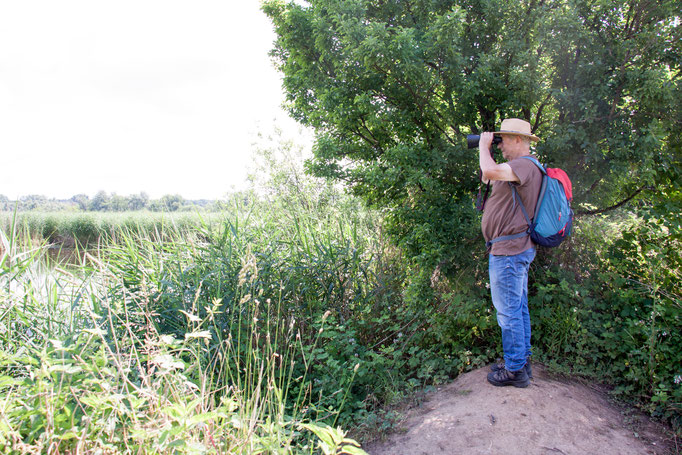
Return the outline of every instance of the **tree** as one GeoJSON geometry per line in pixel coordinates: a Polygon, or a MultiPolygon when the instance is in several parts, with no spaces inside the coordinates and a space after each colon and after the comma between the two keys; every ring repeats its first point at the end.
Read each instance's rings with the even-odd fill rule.
{"type": "Polygon", "coordinates": [[[183,203],[183,197],[177,194],[171,195],[172,194],[167,194],[162,196],[159,202],[163,210],[172,211],[176,211],[180,209],[183,203]]]}
{"type": "Polygon", "coordinates": [[[141,192],[138,194],[134,194],[129,197],[129,210],[141,210],[146,207],[149,200],[149,196],[145,192],[141,192]]]}
{"type": "Polygon", "coordinates": [[[44,209],[48,204],[48,199],[43,195],[32,195],[21,196],[19,199],[19,210],[35,210],[44,209]]]}
{"type": "Polygon", "coordinates": [[[104,191],[100,191],[96,193],[96,194],[90,202],[89,209],[93,211],[104,211],[108,210],[109,206],[110,198],[108,194],[104,191]]]}
{"type": "Polygon", "coordinates": [[[89,203],[89,197],[85,194],[79,194],[72,196],[70,200],[78,205],[79,209],[85,211],[88,209],[89,203]]]}
{"type": "Polygon", "coordinates": [[[117,195],[116,193],[112,193],[108,206],[108,210],[119,212],[127,211],[130,202],[128,197],[117,195]]]}
{"type": "Polygon", "coordinates": [[[390,231],[409,254],[432,266],[444,259],[470,257],[478,222],[471,198],[476,189],[477,154],[465,149],[464,135],[482,130],[493,131],[503,117],[518,117],[528,120],[542,139],[536,150],[544,162],[564,167],[574,180],[576,205],[583,214],[602,211],[676,187],[680,168],[681,140],[676,132],[682,124],[680,30],[675,1],[554,0],[544,1],[482,0],[432,1],[312,0],[308,2],[269,0],[262,7],[273,22],[278,36],[272,54],[281,70],[291,116],[316,130],[315,157],[306,164],[310,173],[345,182],[350,190],[386,212],[390,231]]]}
{"type": "Polygon", "coordinates": [[[319,206],[334,198],[339,193],[328,180],[317,178],[306,175],[304,168],[304,146],[289,138],[285,138],[281,130],[276,127],[268,134],[259,133],[257,142],[253,143],[254,151],[253,164],[248,175],[248,179],[251,185],[251,190],[269,199],[278,199],[284,201],[295,201],[305,206],[315,204],[319,206]]]}
{"type": "Polygon", "coordinates": [[[7,196],[0,194],[0,210],[9,210],[11,206],[11,204],[9,199],[7,196]]]}

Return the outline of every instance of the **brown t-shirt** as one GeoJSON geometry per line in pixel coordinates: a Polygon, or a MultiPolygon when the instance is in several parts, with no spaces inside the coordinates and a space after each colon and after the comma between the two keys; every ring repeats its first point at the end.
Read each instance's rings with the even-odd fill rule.
{"type": "MultiPolygon", "coordinates": [[[[516,234],[528,230],[528,225],[518,203],[514,204],[512,191],[507,181],[492,181],[492,191],[486,202],[482,220],[482,232],[486,242],[501,236],[516,234]]],[[[508,163],[520,181],[519,183],[513,182],[530,218],[533,218],[536,204],[542,182],[542,173],[534,163],[526,158],[516,158],[508,163]]],[[[513,255],[518,254],[530,248],[533,244],[529,236],[525,236],[515,239],[497,242],[492,245],[491,254],[496,255],[513,255]]]]}

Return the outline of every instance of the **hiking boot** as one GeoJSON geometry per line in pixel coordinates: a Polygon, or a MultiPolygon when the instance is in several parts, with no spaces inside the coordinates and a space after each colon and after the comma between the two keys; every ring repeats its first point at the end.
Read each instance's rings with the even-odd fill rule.
{"type": "Polygon", "coordinates": [[[505,386],[512,385],[516,387],[523,388],[527,387],[530,383],[528,376],[524,368],[515,372],[511,372],[505,368],[494,372],[490,372],[487,376],[487,381],[496,386],[505,386]]]}
{"type": "MultiPolygon", "coordinates": [[[[528,377],[528,378],[532,380],[533,378],[532,370],[530,362],[530,358],[527,358],[527,362],[524,366],[524,368],[528,377]]],[[[502,362],[491,365],[490,369],[493,373],[494,372],[505,369],[505,365],[503,360],[502,362]]]]}

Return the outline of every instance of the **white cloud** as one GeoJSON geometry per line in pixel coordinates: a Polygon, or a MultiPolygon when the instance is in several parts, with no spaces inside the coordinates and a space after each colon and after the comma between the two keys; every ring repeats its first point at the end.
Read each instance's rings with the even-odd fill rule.
{"type": "Polygon", "coordinates": [[[267,127],[275,116],[289,131],[295,126],[278,107],[282,100],[279,77],[266,54],[275,36],[257,1],[230,2],[224,1],[51,1],[4,2],[0,8],[0,152],[5,172],[0,181],[0,193],[12,197],[34,193],[63,198],[82,192],[93,194],[99,190],[128,194],[145,190],[154,197],[167,193],[179,193],[188,198],[214,198],[243,183],[250,158],[249,147],[258,122],[267,127]]]}

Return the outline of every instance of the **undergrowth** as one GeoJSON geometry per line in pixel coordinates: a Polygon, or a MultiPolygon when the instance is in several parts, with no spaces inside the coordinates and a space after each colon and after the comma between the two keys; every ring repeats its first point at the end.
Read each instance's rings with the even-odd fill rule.
{"type": "Polygon", "coordinates": [[[584,220],[580,232],[599,241],[574,240],[575,251],[547,252],[534,267],[529,301],[534,341],[539,359],[566,373],[579,374],[610,386],[613,395],[624,401],[634,403],[649,414],[671,423],[679,434],[682,430],[682,293],[680,267],[682,261],[678,215],[664,217],[654,216],[639,218],[631,214],[625,222],[610,223],[611,229],[615,226],[622,228],[614,235],[605,235],[604,220],[584,220]]]}
{"type": "MultiPolygon", "coordinates": [[[[44,453],[84,452],[117,453],[363,453],[341,428],[352,428],[353,439],[369,439],[392,428],[395,418],[390,406],[432,385],[488,363],[501,354],[499,330],[487,287],[487,264],[483,246],[466,256],[434,263],[407,257],[384,236],[382,218],[350,199],[322,190],[323,197],[312,197],[310,188],[247,206],[238,201],[218,218],[193,220],[193,224],[170,223],[149,230],[123,224],[97,234],[104,237],[84,251],[77,264],[55,263],[21,222],[12,217],[4,228],[0,281],[0,446],[5,452],[44,453]]],[[[679,428],[682,405],[682,324],[679,220],[673,216],[636,216],[623,211],[622,217],[578,219],[574,235],[562,249],[540,251],[531,271],[529,295],[535,357],[555,368],[610,384],[614,394],[679,428]]]]}
{"type": "MultiPolygon", "coordinates": [[[[235,224],[226,223],[223,229],[194,236],[179,235],[162,242],[136,233],[121,231],[112,246],[74,267],[51,263],[42,246],[32,247],[12,229],[4,238],[0,274],[1,371],[0,450],[13,453],[67,453],[72,452],[131,453],[365,453],[337,426],[344,400],[327,403],[323,395],[314,395],[311,371],[329,313],[310,314],[299,323],[281,307],[290,305],[280,290],[265,298],[266,287],[247,234],[235,230],[235,224]],[[191,272],[210,248],[214,236],[240,246],[230,255],[214,254],[216,268],[200,278],[191,272]],[[212,287],[211,278],[226,286],[212,287]]],[[[347,396],[348,385],[359,367],[355,362],[342,377],[340,395],[347,396]]]]}

